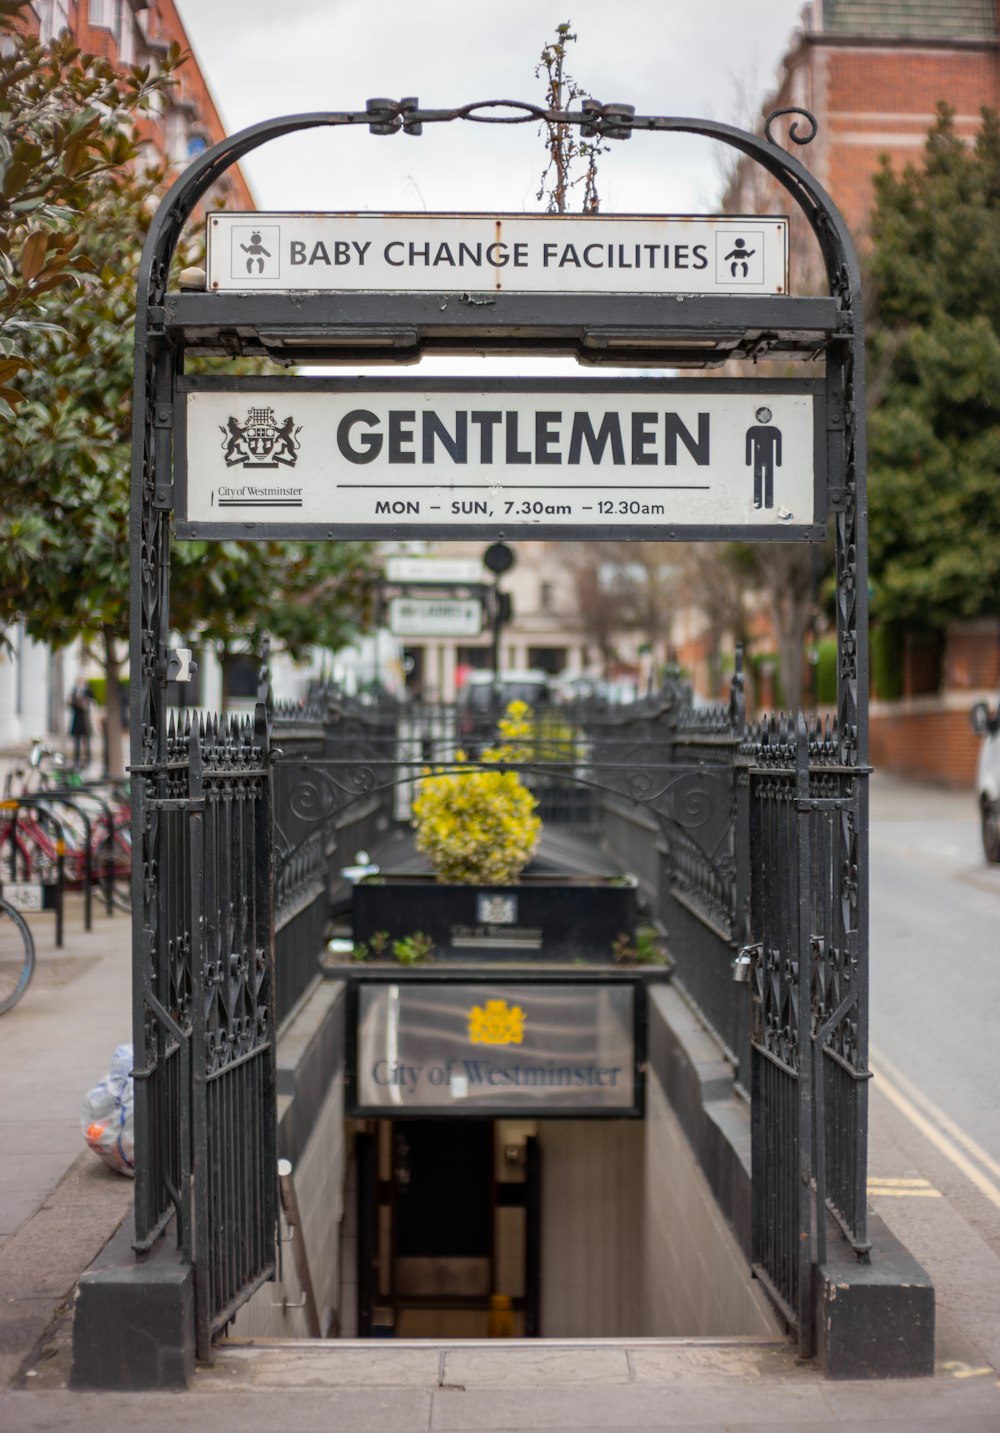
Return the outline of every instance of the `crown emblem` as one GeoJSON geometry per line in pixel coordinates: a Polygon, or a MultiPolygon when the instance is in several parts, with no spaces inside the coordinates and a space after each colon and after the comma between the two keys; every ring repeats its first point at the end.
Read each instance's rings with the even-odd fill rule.
{"type": "Polygon", "coordinates": [[[241,463],[245,468],[274,468],[281,464],[294,467],[300,446],[297,435],[301,430],[290,416],[279,425],[272,407],[254,406],[249,408],[245,422],[241,423],[234,416],[230,416],[225,427],[220,429],[223,435],[222,447],[227,468],[241,463]]]}
{"type": "Polygon", "coordinates": [[[468,1013],[468,1034],[471,1042],[494,1045],[522,1044],[524,1036],[525,1018],[523,1010],[517,1006],[512,1007],[503,999],[485,1001],[485,1007],[476,1005],[468,1013]]]}

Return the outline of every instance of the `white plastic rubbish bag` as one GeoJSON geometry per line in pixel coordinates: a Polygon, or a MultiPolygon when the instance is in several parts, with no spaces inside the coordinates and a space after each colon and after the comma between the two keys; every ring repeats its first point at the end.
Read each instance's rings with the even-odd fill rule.
{"type": "Polygon", "coordinates": [[[88,1145],[110,1167],[123,1174],[134,1176],[134,1085],[131,1072],[133,1068],[133,1048],[131,1044],[123,1044],[116,1049],[112,1058],[110,1072],[84,1097],[81,1109],[81,1127],[88,1145]]]}

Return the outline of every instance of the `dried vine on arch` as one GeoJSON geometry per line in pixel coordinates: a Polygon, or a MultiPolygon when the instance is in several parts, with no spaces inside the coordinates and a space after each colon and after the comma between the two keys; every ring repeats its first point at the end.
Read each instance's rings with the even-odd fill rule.
{"type": "MultiPolygon", "coordinates": [[[[599,156],[610,148],[606,141],[582,139],[570,123],[549,118],[543,122],[549,158],[535,198],[547,201],[546,210],[550,213],[565,213],[570,190],[583,185],[582,213],[597,214],[601,206],[597,185],[597,169],[599,156]],[[584,165],[582,173],[573,174],[574,167],[584,165]]],[[[577,39],[568,22],[557,26],[555,38],[544,45],[534,76],[547,78],[546,105],[550,111],[563,112],[577,99],[585,97],[587,93],[565,69],[567,47],[577,39]]]]}

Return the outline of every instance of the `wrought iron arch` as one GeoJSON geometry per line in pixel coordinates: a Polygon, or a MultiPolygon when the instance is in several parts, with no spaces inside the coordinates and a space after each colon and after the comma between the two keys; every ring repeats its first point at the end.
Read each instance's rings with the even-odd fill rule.
{"type": "Polygon", "coordinates": [[[766,119],[764,137],[712,120],[633,113],[631,106],[584,100],[579,110],[553,111],[519,101],[491,100],[448,109],[420,109],[417,99],[369,99],[365,110],[307,113],[265,120],[221,141],[198,158],[172,186],[157,209],[145,243],[138,279],[136,331],[136,377],[133,399],[132,530],[132,651],[141,655],[140,682],[134,685],[133,731],[142,741],[142,754],[133,751],[133,762],[152,759],[163,718],[149,679],[166,680],[169,591],[169,541],[166,517],[172,498],[169,486],[170,404],[169,364],[157,311],[165,296],[170,266],[183,226],[199,201],[232,165],[270,140],[311,129],[367,126],[373,134],[421,134],[423,125],[456,121],[513,124],[544,122],[574,125],[584,134],[619,139],[641,132],[691,134],[724,143],[762,166],[790,196],[805,215],[823,255],[829,289],[848,321],[828,360],[837,367],[842,406],[830,419],[844,434],[846,489],[832,495],[838,530],[837,576],[839,653],[838,725],[846,762],[864,764],[867,760],[866,704],[859,700],[859,673],[867,671],[867,550],[863,406],[864,358],[858,257],[846,223],[817,178],[795,157],[771,139],[772,128],[779,118],[794,116],[789,133],[794,143],[807,144],[816,133],[816,120],[807,110],[777,109],[766,119]],[[809,123],[808,135],[798,135],[798,118],[809,123]],[[511,114],[481,113],[507,107],[511,114]]]}
{"type": "MultiPolygon", "coordinates": [[[[206,991],[184,1005],[174,998],[172,967],[189,976],[196,961],[187,937],[207,921],[197,902],[188,913],[188,932],[165,949],[169,930],[161,906],[164,861],[178,857],[177,822],[210,810],[214,778],[203,779],[198,732],[191,738],[193,785],[181,786],[178,739],[166,719],[166,686],[171,670],[169,643],[171,478],[174,386],[183,356],[173,345],[164,315],[170,267],[183,226],[201,199],[232,165],[270,140],[306,130],[366,126],[373,135],[419,134],[424,125],[453,122],[516,124],[546,122],[576,126],[583,135],[621,140],[637,133],[689,134],[723,143],[762,167],[801,210],[817,240],[840,322],[827,344],[828,442],[844,480],[829,495],[837,536],[838,715],[834,745],[844,781],[866,768],[867,580],[863,340],[858,259],[847,226],[815,175],[771,137],[778,120],[791,118],[791,143],[809,142],[816,123],[806,111],[780,110],[768,117],[763,136],[703,119],[635,114],[630,106],[584,100],[578,110],[554,111],[518,101],[492,100],[449,109],[422,109],[416,99],[370,99],[363,110],[294,115],[255,124],[206,151],[178,179],[156,210],[144,247],[138,280],[130,533],[132,665],[131,762],[133,777],[133,951],[137,1097],[136,1235],[138,1247],[148,1248],[176,1206],[187,1257],[209,1223],[209,1198],[189,1126],[203,1116],[185,1104],[192,1066],[212,1055],[191,1013],[206,991]],[[179,1052],[170,1072],[163,1071],[166,1047],[179,1052]],[[156,1098],[156,1126],[151,1130],[147,1112],[156,1098]],[[185,1141],[195,1150],[186,1164],[185,1141]]],[[[238,799],[269,833],[270,710],[264,699],[247,729],[211,733],[210,752],[233,777],[238,799]]],[[[240,998],[235,1020],[246,1043],[268,1036],[255,1028],[254,990],[264,978],[261,950],[243,950],[235,937],[230,967],[211,971],[212,997],[234,1029],[232,991],[240,998]]],[[[856,909],[856,930],[867,930],[867,792],[862,781],[855,796],[838,800],[838,814],[849,829],[851,869],[844,881],[856,909]]],[[[199,1294],[199,1347],[204,1351],[211,1333],[233,1313],[253,1281],[267,1276],[266,1249],[256,1265],[230,1284],[221,1272],[216,1290],[199,1294]]],[[[863,997],[857,1004],[859,1063],[863,1063],[867,1036],[863,997]]],[[[663,808],[662,793],[631,792],[633,798],[663,808]]],[[[232,900],[233,925],[249,921],[244,906],[232,900]]],[[[273,1198],[261,1227],[264,1244],[275,1213],[273,1198]]],[[[194,871],[199,855],[184,848],[194,871]]]]}

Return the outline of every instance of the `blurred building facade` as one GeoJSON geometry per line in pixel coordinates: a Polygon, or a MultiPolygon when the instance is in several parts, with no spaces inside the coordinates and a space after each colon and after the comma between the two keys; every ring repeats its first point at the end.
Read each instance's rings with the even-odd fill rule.
{"type": "MultiPolygon", "coordinates": [[[[171,180],[204,151],[225,137],[226,131],[206,79],[197,60],[173,0],[35,0],[25,12],[24,25],[45,43],[67,30],[82,51],[105,58],[117,68],[150,65],[154,72],[171,44],[176,43],[188,57],[175,74],[175,84],[140,121],[140,133],[152,156],[167,163],[171,180]]],[[[254,208],[253,196],[239,168],[233,166],[211,191],[211,207],[254,208]]]]}

